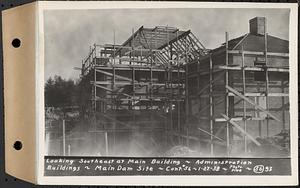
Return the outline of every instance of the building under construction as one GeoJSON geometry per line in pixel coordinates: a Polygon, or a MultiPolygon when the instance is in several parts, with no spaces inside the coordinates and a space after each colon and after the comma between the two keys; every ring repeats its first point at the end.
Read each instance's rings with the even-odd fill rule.
{"type": "Polygon", "coordinates": [[[80,89],[81,96],[80,113],[82,118],[89,122],[84,124],[88,127],[88,133],[101,147],[101,155],[148,156],[253,156],[260,157],[266,155],[277,157],[289,155],[289,42],[266,33],[266,18],[256,17],[249,21],[250,32],[243,36],[229,40],[227,32],[223,45],[215,49],[206,49],[203,45],[190,30],[186,31],[171,27],[138,28],[123,44],[115,44],[95,45],[91,47],[87,58],[82,63],[80,89]],[[126,150],[132,145],[141,149],[137,151],[126,150]]]}

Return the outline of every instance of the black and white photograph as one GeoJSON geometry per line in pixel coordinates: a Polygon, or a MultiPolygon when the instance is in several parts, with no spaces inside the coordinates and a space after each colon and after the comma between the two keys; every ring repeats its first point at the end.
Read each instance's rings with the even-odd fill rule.
{"type": "Polygon", "coordinates": [[[291,126],[290,113],[290,8],[284,8],[142,8],[118,8],[113,9],[52,9],[43,11],[44,47],[44,137],[45,175],[54,176],[66,176],[70,175],[86,176],[105,175],[125,175],[123,171],[131,175],[149,172],[153,175],[202,175],[240,175],[271,175],[291,175],[291,126]],[[84,172],[73,166],[72,156],[80,164],[96,163],[95,173],[88,171],[94,166],[84,167],[84,172]],[[126,164],[121,167],[109,165],[125,157],[126,164]],[[129,163],[140,166],[130,172],[129,163]],[[214,165],[197,168],[189,163],[201,166],[202,163],[214,165]],[[147,164],[163,165],[156,170],[147,164]],[[275,159],[282,162],[268,162],[268,159],[275,159]],[[238,164],[247,166],[244,170],[238,164]]]}

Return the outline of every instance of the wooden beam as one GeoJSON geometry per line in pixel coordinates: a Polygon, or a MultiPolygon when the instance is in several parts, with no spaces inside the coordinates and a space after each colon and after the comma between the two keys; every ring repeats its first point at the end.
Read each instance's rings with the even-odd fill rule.
{"type": "Polygon", "coordinates": [[[98,45],[98,44],[95,46],[105,48],[118,50],[119,49],[132,49],[132,47],[128,46],[116,45],[112,44],[98,45]]]}
{"type": "MultiPolygon", "coordinates": [[[[114,91],[110,89],[95,83],[94,82],[94,86],[95,86],[99,88],[103,89],[110,92],[112,92],[114,91]]],[[[116,94],[120,94],[123,95],[127,97],[133,97],[129,95],[124,93],[119,92],[116,94]]]]}
{"type": "Polygon", "coordinates": [[[235,122],[227,116],[225,114],[221,114],[221,116],[222,116],[230,123],[235,127],[241,132],[245,135],[257,145],[260,146],[262,145],[253,137],[248,133],[244,131],[245,130],[241,127],[240,126],[240,125],[235,122]]]}
{"type": "Polygon", "coordinates": [[[134,128],[130,128],[124,129],[125,128],[120,129],[120,128],[115,129],[111,129],[95,130],[91,130],[87,132],[94,133],[100,133],[111,132],[109,133],[118,132],[137,132],[135,131],[144,132],[160,131],[164,130],[163,129],[163,128],[136,128],[132,127],[134,128]]]}
{"type": "Polygon", "coordinates": [[[174,131],[167,131],[167,133],[171,133],[172,135],[179,136],[183,138],[188,139],[200,141],[200,139],[194,136],[189,136],[182,134],[179,133],[174,131]]]}
{"type": "MultiPolygon", "coordinates": [[[[200,72],[199,75],[201,76],[209,74],[209,72],[200,72]]],[[[213,69],[213,73],[219,72],[223,70],[217,69],[213,69]]]]}
{"type": "MultiPolygon", "coordinates": [[[[289,97],[289,94],[287,93],[270,93],[266,94],[265,92],[258,92],[260,93],[255,92],[253,93],[245,93],[244,96],[249,97],[262,97],[266,96],[273,97],[289,97]]],[[[235,94],[230,92],[229,93],[228,95],[231,96],[235,96],[235,94]]]]}
{"type": "Polygon", "coordinates": [[[109,57],[109,59],[114,60],[114,59],[117,60],[128,62],[142,63],[149,64],[151,63],[146,60],[142,60],[134,58],[135,57],[137,57],[135,56],[133,57],[118,57],[112,58],[114,57],[109,57]]]}
{"type": "Polygon", "coordinates": [[[279,122],[281,122],[278,118],[269,112],[265,109],[254,102],[239,92],[227,85],[225,87],[233,93],[239,97],[243,99],[249,103],[254,106],[258,109],[267,114],[274,119],[279,122]]]}
{"type": "Polygon", "coordinates": [[[191,35],[194,39],[195,40],[198,42],[203,49],[203,50],[207,50],[204,45],[200,42],[198,38],[191,32],[191,35]]]}
{"type": "MultiPolygon", "coordinates": [[[[240,117],[236,117],[230,118],[234,121],[243,121],[244,119],[246,120],[259,121],[264,120],[267,118],[253,117],[249,117],[247,116],[246,118],[240,117]]],[[[215,122],[226,122],[227,120],[223,118],[215,118],[215,122]]]]}
{"type": "MultiPolygon", "coordinates": [[[[209,96],[209,94],[203,94],[199,96],[195,95],[189,95],[189,98],[199,98],[197,97],[204,98],[208,98],[209,96]]],[[[224,93],[219,93],[217,94],[213,94],[214,97],[224,97],[224,93]]]]}
{"type": "Polygon", "coordinates": [[[159,101],[157,102],[162,101],[163,101],[164,98],[155,98],[151,99],[143,98],[134,98],[136,99],[131,98],[125,99],[127,98],[123,99],[118,99],[121,101],[128,101],[132,100],[141,101],[151,101],[149,100],[155,101],[159,101]]]}
{"type": "Polygon", "coordinates": [[[241,44],[243,43],[246,38],[247,38],[250,33],[247,33],[238,43],[234,46],[232,50],[236,50],[234,49],[236,48],[241,44]]]}
{"type": "MultiPolygon", "coordinates": [[[[270,56],[286,57],[289,57],[289,53],[280,53],[268,52],[267,55],[270,56]]],[[[263,52],[247,51],[244,51],[244,54],[247,55],[260,55],[262,56],[266,54],[263,52]]],[[[231,54],[241,54],[241,51],[239,50],[228,50],[228,53],[231,54]]]]}
{"type": "Polygon", "coordinates": [[[114,92],[112,90],[106,87],[99,85],[95,83],[94,82],[94,86],[98,87],[99,88],[103,89],[110,92],[114,92]]]}
{"type": "MultiPolygon", "coordinates": [[[[123,64],[123,66],[117,65],[116,66],[108,65],[106,66],[97,66],[95,67],[98,71],[99,69],[104,70],[112,70],[114,66],[115,68],[115,70],[131,70],[132,67],[134,67],[136,71],[150,71],[148,65],[147,67],[145,66],[140,66],[128,65],[124,66],[123,64]]],[[[165,72],[166,70],[165,68],[154,66],[156,67],[152,67],[152,71],[155,72],[165,72]]],[[[179,71],[175,70],[172,70],[172,72],[176,73],[179,71]]],[[[185,71],[184,70],[180,70],[181,73],[185,73],[185,71]]]]}
{"type": "MultiPolygon", "coordinates": [[[[289,73],[289,69],[288,68],[284,68],[268,67],[245,67],[244,70],[247,71],[266,71],[267,68],[268,72],[284,72],[289,73]]],[[[241,70],[243,68],[240,66],[226,66],[220,65],[222,66],[217,66],[217,68],[227,70],[233,70],[233,71],[237,70],[241,70]]]]}
{"type": "Polygon", "coordinates": [[[125,46],[136,37],[136,35],[145,27],[141,26],[132,36],[131,34],[131,37],[126,40],[122,45],[123,46],[125,46]]]}
{"type": "Polygon", "coordinates": [[[164,44],[157,48],[158,49],[162,49],[169,45],[170,44],[181,39],[182,38],[186,36],[190,33],[190,30],[189,30],[185,32],[184,32],[176,37],[175,37],[172,39],[168,41],[164,44]]]}
{"type": "Polygon", "coordinates": [[[213,137],[221,141],[225,141],[224,140],[214,135],[213,135],[207,131],[204,130],[198,127],[198,131],[199,130],[211,136],[212,137],[213,137]]]}
{"type": "Polygon", "coordinates": [[[161,54],[163,53],[155,53],[154,55],[162,61],[160,63],[165,67],[166,67],[168,63],[168,59],[166,58],[164,58],[166,57],[161,54]]]}
{"type": "MultiPolygon", "coordinates": [[[[132,85],[132,82],[126,81],[115,82],[109,81],[95,81],[97,82],[92,81],[89,83],[94,83],[102,85],[132,85]]],[[[144,87],[150,85],[150,83],[144,82],[139,82],[135,81],[135,84],[141,87],[144,87]]],[[[155,86],[165,86],[165,84],[159,83],[155,83],[151,85],[155,86]]],[[[173,88],[175,88],[179,87],[179,84],[173,84],[173,88]]],[[[167,88],[171,88],[168,84],[167,87],[167,88]]]]}

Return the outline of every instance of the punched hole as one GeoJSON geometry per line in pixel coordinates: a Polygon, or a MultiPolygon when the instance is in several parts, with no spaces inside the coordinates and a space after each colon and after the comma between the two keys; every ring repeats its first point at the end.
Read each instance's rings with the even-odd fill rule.
{"type": "Polygon", "coordinates": [[[17,48],[21,46],[21,41],[17,38],[15,39],[13,39],[12,44],[13,47],[17,48]]]}
{"type": "Polygon", "coordinates": [[[13,146],[15,150],[21,150],[22,148],[22,142],[18,141],[16,141],[13,146]]]}

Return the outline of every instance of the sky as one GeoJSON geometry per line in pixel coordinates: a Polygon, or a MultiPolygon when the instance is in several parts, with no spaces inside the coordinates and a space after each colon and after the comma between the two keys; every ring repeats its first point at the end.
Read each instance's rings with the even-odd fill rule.
{"type": "Polygon", "coordinates": [[[95,44],[113,44],[113,36],[115,30],[115,36],[116,44],[121,44],[132,35],[132,30],[136,31],[141,26],[152,28],[156,26],[168,26],[175,27],[181,30],[191,30],[193,34],[197,37],[206,48],[211,49],[218,47],[225,42],[225,31],[229,32],[229,39],[236,38],[249,32],[249,20],[258,16],[267,18],[267,30],[268,34],[287,40],[289,36],[289,9],[223,9],[203,8],[185,9],[126,9],[72,10],[46,10],[44,13],[44,28],[45,50],[45,81],[50,77],[58,75],[66,79],[78,79],[80,72],[73,67],[81,67],[81,61],[88,56],[89,46],[95,44]]]}

